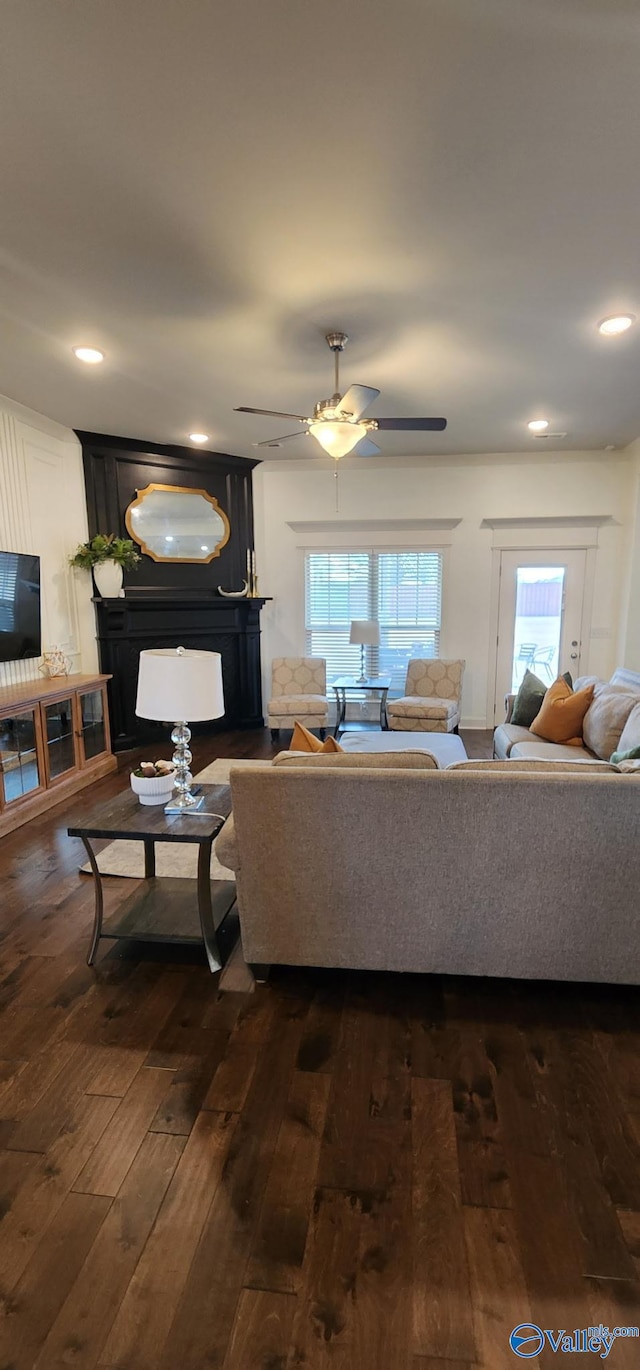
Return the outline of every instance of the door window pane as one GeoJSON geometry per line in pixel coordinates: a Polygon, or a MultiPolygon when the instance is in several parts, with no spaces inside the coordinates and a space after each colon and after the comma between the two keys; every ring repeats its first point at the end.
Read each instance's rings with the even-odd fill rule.
{"type": "Polygon", "coordinates": [[[34,790],[38,789],[41,783],[38,764],[34,712],[30,711],[8,719],[0,720],[0,771],[2,778],[5,802],[10,803],[34,790]]]}
{"type": "Polygon", "coordinates": [[[75,767],[75,756],[73,730],[72,700],[68,699],[47,705],[44,711],[49,775],[52,780],[75,767]]]}
{"type": "Polygon", "coordinates": [[[564,591],[565,567],[518,567],[516,571],[516,608],[512,673],[512,690],[517,691],[527,669],[531,670],[546,684],[552,683],[558,675],[564,591]]]}
{"type": "Polygon", "coordinates": [[[103,690],[94,690],[80,696],[84,753],[87,760],[102,754],[106,749],[106,737],[104,719],[103,690]]]}

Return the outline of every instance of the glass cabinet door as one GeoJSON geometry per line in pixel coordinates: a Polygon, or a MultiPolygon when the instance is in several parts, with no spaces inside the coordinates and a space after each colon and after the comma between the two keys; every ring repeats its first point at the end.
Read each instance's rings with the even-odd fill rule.
{"type": "Polygon", "coordinates": [[[44,737],[49,780],[52,781],[75,768],[76,763],[72,697],[43,706],[44,724],[44,737]]]}
{"type": "Polygon", "coordinates": [[[105,719],[105,696],[102,688],[98,688],[79,695],[80,725],[85,761],[90,760],[104,753],[107,749],[107,737],[105,719]]]}
{"type": "Polygon", "coordinates": [[[40,788],[42,784],[37,746],[35,710],[31,709],[22,713],[16,713],[12,717],[0,720],[0,773],[5,804],[9,804],[40,788]]]}

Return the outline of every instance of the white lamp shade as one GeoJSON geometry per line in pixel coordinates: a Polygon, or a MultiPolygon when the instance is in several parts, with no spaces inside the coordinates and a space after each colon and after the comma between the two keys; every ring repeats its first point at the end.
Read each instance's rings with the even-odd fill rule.
{"type": "Polygon", "coordinates": [[[377,646],[380,644],[380,627],[378,621],[368,620],[355,620],[351,622],[350,635],[349,644],[377,646]]]}
{"type": "Polygon", "coordinates": [[[368,430],[365,424],[342,421],[331,421],[324,420],[310,424],[309,431],[326,451],[337,460],[346,455],[367,435],[368,430]]]}
{"type": "Polygon", "coordinates": [[[147,649],[140,653],[136,714],[143,718],[167,722],[196,722],[222,717],[224,710],[221,658],[219,653],[191,650],[180,648],[147,649]]]}

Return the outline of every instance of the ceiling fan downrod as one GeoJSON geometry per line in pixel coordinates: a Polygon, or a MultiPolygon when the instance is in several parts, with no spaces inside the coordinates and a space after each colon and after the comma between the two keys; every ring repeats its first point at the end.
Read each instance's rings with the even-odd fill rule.
{"type": "Polygon", "coordinates": [[[334,386],[334,398],[340,394],[339,387],[339,358],[348,341],[348,335],[342,332],[336,331],[325,334],[327,344],[334,354],[335,367],[334,386]]]}

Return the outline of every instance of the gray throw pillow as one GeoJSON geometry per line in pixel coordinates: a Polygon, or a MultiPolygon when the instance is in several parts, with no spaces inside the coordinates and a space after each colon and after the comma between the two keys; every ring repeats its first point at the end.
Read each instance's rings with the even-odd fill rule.
{"type": "Polygon", "coordinates": [[[515,699],[510,723],[529,728],[540,710],[547,686],[532,672],[527,669],[515,699]]]}
{"type": "MultiPolygon", "coordinates": [[[[529,728],[539,712],[548,687],[534,673],[527,669],[524,678],[516,696],[510,721],[513,724],[529,728]]],[[[570,672],[565,672],[563,676],[570,688],[574,688],[570,672]]]]}

